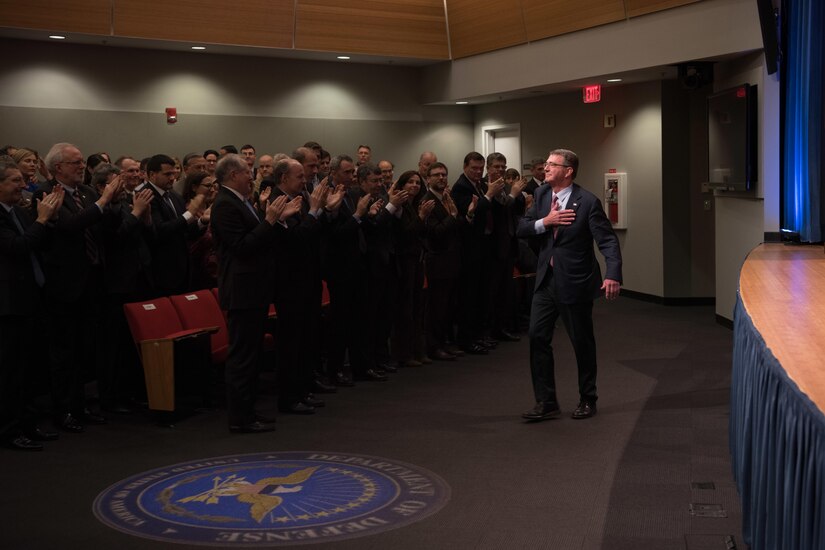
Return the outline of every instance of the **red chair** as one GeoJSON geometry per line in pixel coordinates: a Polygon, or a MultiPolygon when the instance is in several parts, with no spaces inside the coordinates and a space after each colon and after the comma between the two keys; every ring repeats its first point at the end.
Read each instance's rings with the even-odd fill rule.
{"type": "Polygon", "coordinates": [[[184,329],[176,311],[169,298],[164,297],[149,301],[124,304],[124,311],[134,341],[140,354],[144,372],[149,406],[151,410],[175,411],[175,390],[176,386],[175,365],[176,351],[183,342],[195,339],[203,339],[205,351],[207,342],[206,337],[211,331],[205,328],[184,329]]]}
{"type": "Polygon", "coordinates": [[[330,296],[326,280],[322,280],[322,298],[321,303],[322,307],[327,307],[330,303],[330,296]]]}
{"type": "Polygon", "coordinates": [[[177,312],[184,329],[213,328],[217,329],[211,333],[211,350],[213,363],[220,364],[225,362],[228,351],[228,331],[225,319],[215,296],[210,290],[201,290],[195,292],[169,297],[172,304],[177,312]]]}

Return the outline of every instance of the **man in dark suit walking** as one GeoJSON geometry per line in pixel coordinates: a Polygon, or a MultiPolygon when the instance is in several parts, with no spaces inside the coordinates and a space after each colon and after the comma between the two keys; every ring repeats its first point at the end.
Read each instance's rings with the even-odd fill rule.
{"type": "Polygon", "coordinates": [[[597,370],[595,339],[592,318],[593,301],[603,291],[608,300],[616,299],[620,291],[622,261],[618,240],[598,198],[574,183],[579,163],[577,155],[569,150],[557,149],[550,152],[545,167],[545,185],[536,190],[534,204],[519,224],[519,237],[540,235],[541,244],[529,332],[531,372],[536,402],[535,407],[521,415],[527,420],[543,420],[557,417],[561,413],[556,396],[552,342],[555,320],[561,317],[572,342],[578,366],[580,402],[571,417],[584,420],[597,414],[596,378],[597,370]],[[606,277],[602,283],[600,268],[593,250],[594,240],[606,261],[606,277]]]}
{"type": "Polygon", "coordinates": [[[272,431],[275,425],[256,419],[255,407],[256,390],[263,339],[269,305],[272,301],[275,253],[273,249],[287,229],[283,221],[300,210],[302,200],[299,196],[288,204],[286,194],[268,203],[263,213],[258,213],[248,198],[252,191],[253,180],[250,168],[241,156],[228,153],[218,163],[214,174],[221,186],[212,208],[211,225],[219,259],[218,281],[220,304],[228,313],[229,350],[226,362],[227,401],[229,430],[236,433],[258,433],[272,431]]]}

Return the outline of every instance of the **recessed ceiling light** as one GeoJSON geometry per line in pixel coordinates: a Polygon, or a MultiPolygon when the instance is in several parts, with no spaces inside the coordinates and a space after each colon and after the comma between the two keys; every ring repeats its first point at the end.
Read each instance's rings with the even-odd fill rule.
{"type": "Polygon", "coordinates": [[[207,48],[203,46],[192,46],[191,49],[194,50],[204,50],[207,48]]]}
{"type": "Polygon", "coordinates": [[[465,105],[469,103],[468,101],[456,101],[456,104],[459,105],[465,105]]]}
{"type": "Polygon", "coordinates": [[[607,79],[607,82],[610,83],[620,82],[623,80],[620,78],[614,78],[612,79],[607,79]]]}
{"type": "Polygon", "coordinates": [[[337,56],[337,59],[342,60],[349,60],[350,58],[350,56],[345,56],[341,55],[343,56],[337,56]]]}
{"type": "Polygon", "coordinates": [[[49,38],[52,39],[58,40],[62,40],[66,39],[66,37],[61,35],[49,35],[49,38]]]}

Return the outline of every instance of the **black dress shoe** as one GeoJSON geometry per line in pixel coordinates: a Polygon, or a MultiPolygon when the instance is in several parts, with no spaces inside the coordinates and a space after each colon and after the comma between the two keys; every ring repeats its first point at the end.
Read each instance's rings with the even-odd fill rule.
{"type": "Polygon", "coordinates": [[[333,385],[341,387],[351,387],[355,385],[352,380],[342,372],[337,372],[333,380],[333,385]]]}
{"type": "Polygon", "coordinates": [[[54,423],[57,428],[63,431],[74,433],[81,433],[85,431],[85,427],[81,424],[79,420],[70,414],[68,413],[56,419],[54,423]]]}
{"type": "Polygon", "coordinates": [[[42,451],[44,447],[41,443],[34,441],[23,435],[21,435],[7,439],[4,446],[14,450],[29,451],[42,451]]]}
{"type": "Polygon", "coordinates": [[[388,363],[380,365],[380,369],[386,372],[387,373],[396,373],[398,372],[398,368],[394,365],[388,363]]]}
{"type": "Polygon", "coordinates": [[[379,374],[376,370],[372,369],[368,369],[362,373],[358,374],[355,379],[358,381],[378,381],[383,382],[388,380],[387,374],[379,374]]]}
{"type": "Polygon", "coordinates": [[[493,336],[500,341],[517,342],[521,340],[520,336],[515,335],[504,330],[500,330],[495,332],[493,336]]]}
{"type": "Polygon", "coordinates": [[[487,348],[482,346],[478,344],[472,344],[461,349],[467,354],[476,355],[486,355],[489,353],[487,348]]]}
{"type": "Polygon", "coordinates": [[[456,358],[456,356],[441,349],[436,349],[435,351],[431,352],[430,356],[435,360],[444,361],[454,361],[456,358]]]}
{"type": "Polygon", "coordinates": [[[255,421],[260,423],[267,424],[273,424],[277,421],[275,416],[266,415],[259,413],[255,413],[254,418],[255,421]]]}
{"type": "Polygon", "coordinates": [[[451,354],[457,357],[460,357],[464,355],[464,352],[457,346],[450,344],[443,346],[443,350],[450,354],[451,354]]]}
{"type": "Polygon", "coordinates": [[[86,424],[99,425],[103,425],[107,424],[107,419],[103,416],[98,414],[92,413],[89,409],[85,409],[76,416],[81,421],[86,424]]]}
{"type": "Polygon", "coordinates": [[[229,425],[229,431],[233,433],[261,433],[270,432],[275,430],[275,426],[271,424],[257,421],[251,422],[253,423],[238,425],[229,425]]]}
{"type": "Polygon", "coordinates": [[[571,415],[573,419],[585,419],[593,417],[597,414],[597,408],[595,402],[581,401],[578,406],[571,415]]]}
{"type": "Polygon", "coordinates": [[[313,383],[313,389],[315,393],[324,394],[336,393],[337,391],[336,386],[329,384],[325,381],[316,378],[313,383]]]}
{"type": "Polygon", "coordinates": [[[59,438],[59,432],[46,431],[35,425],[35,427],[25,430],[25,436],[29,439],[35,441],[53,441],[59,438]]]}
{"type": "Polygon", "coordinates": [[[298,402],[291,404],[279,406],[279,411],[286,414],[306,415],[310,415],[315,413],[315,408],[306,404],[302,402],[298,401],[298,402]]]}
{"type": "Polygon", "coordinates": [[[499,345],[499,341],[493,338],[489,337],[480,338],[476,343],[490,350],[494,349],[499,345]]]}
{"type": "Polygon", "coordinates": [[[533,421],[537,421],[546,420],[559,417],[561,412],[558,406],[542,402],[537,402],[535,406],[531,409],[522,413],[522,418],[533,421]]]}
{"type": "Polygon", "coordinates": [[[316,408],[325,407],[326,403],[322,400],[317,398],[311,393],[305,396],[301,401],[305,405],[316,408]]]}

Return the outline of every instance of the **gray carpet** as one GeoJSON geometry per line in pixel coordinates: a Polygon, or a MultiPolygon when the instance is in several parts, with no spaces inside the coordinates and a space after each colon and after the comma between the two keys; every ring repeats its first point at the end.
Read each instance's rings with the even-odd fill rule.
{"type": "Polygon", "coordinates": [[[417,523],[377,535],[301,548],[348,549],[517,549],[702,550],[742,548],[739,500],[731,477],[727,432],[732,333],[715,322],[713,307],[670,308],[620,297],[615,303],[597,302],[594,312],[599,350],[599,415],[580,422],[568,418],[577,401],[575,369],[567,336],[561,328],[556,337],[557,377],[563,418],[536,424],[522,422],[519,414],[532,406],[527,342],[503,343],[489,356],[402,370],[387,383],[362,383],[326,397],[328,406],[312,417],[280,416],[276,433],[261,435],[229,435],[222,410],[194,415],[168,430],[153,426],[144,415],[112,417],[108,426],[90,427],[84,435],[64,434],[41,454],[0,452],[5,489],[0,496],[3,548],[96,548],[103,549],[184,548],[188,546],[147,540],[120,533],[98,522],[90,510],[96,495],[110,485],[133,474],[175,463],[223,455],[280,450],[297,450],[374,455],[418,465],[440,475],[452,487],[452,501],[438,513],[417,523]]]}

